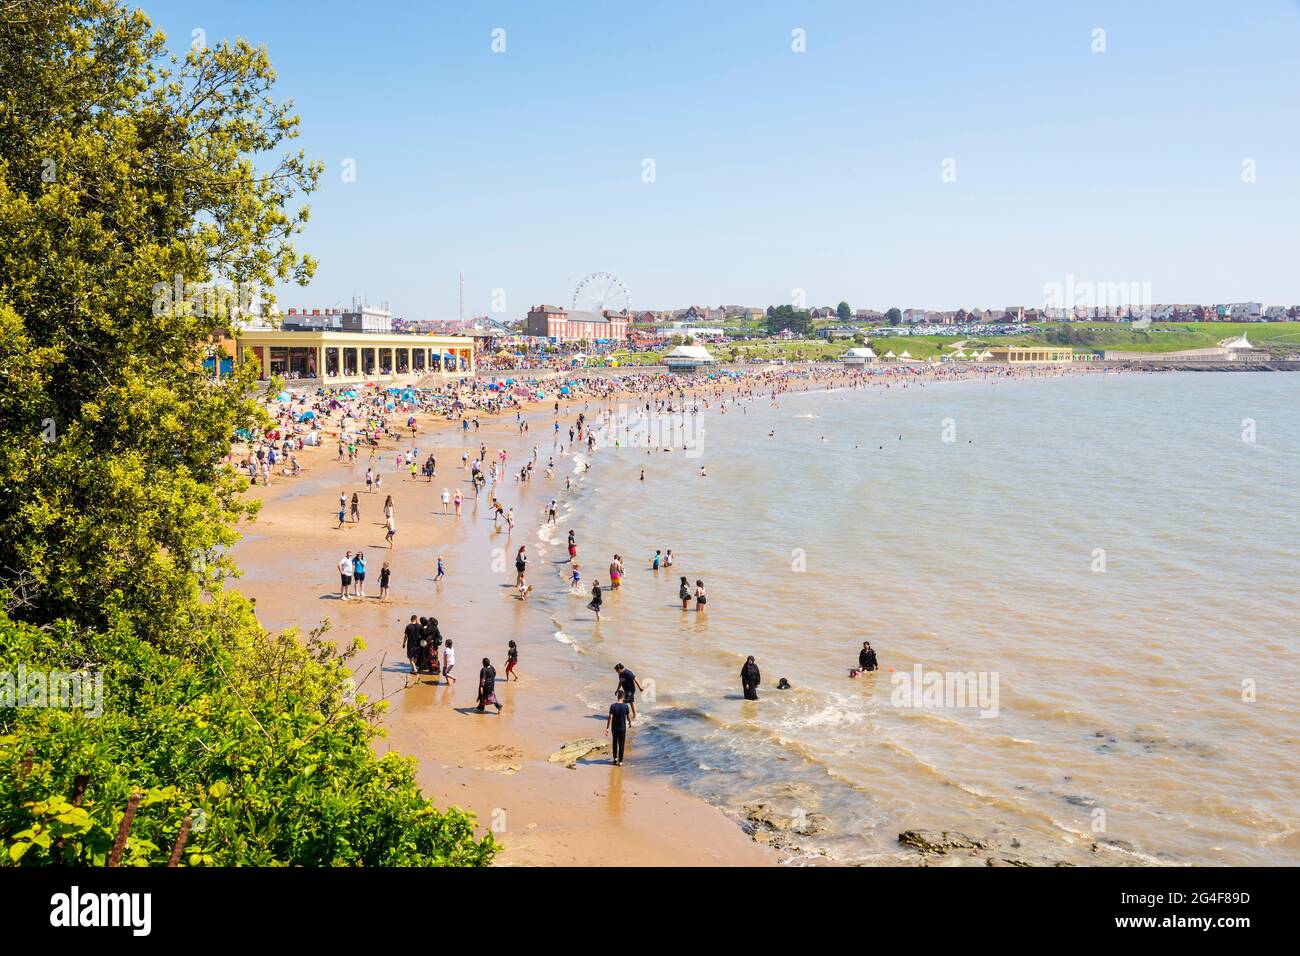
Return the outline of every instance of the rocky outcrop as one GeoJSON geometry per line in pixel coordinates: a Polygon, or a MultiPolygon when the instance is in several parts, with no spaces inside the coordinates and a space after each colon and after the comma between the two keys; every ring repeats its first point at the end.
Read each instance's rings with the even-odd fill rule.
{"type": "Polygon", "coordinates": [[[578,760],[582,759],[594,753],[600,752],[609,748],[609,741],[595,738],[580,738],[563,744],[559,750],[549,756],[548,761],[554,763],[561,763],[570,769],[574,769],[578,760]]]}

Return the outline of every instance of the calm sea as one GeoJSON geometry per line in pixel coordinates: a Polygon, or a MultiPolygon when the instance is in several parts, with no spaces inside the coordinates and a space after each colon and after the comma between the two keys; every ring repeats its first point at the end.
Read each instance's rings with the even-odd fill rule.
{"type": "Polygon", "coordinates": [[[916,828],[956,830],[1039,858],[1077,863],[1300,864],[1300,654],[1300,534],[1300,375],[1183,373],[942,384],[787,395],[703,415],[703,457],[630,448],[600,449],[561,525],[541,533],[550,555],[558,558],[569,526],[577,532],[585,583],[607,582],[610,557],[622,554],[628,573],[597,628],[582,596],[566,594],[560,568],[539,586],[533,609],[574,650],[590,706],[604,710],[613,687],[611,664],[622,660],[652,689],[632,744],[636,759],[738,816],[759,800],[814,821],[793,838],[803,852],[849,863],[903,859],[898,832],[916,828]],[[708,585],[708,614],[683,613],[677,600],[678,573],[708,585]],[[759,702],[741,699],[738,671],[749,653],[763,670],[759,702]],[[864,639],[877,649],[883,670],[856,680],[848,677],[864,639]],[[653,551],[672,548],[677,564],[668,571],[648,570],[653,551]]]}

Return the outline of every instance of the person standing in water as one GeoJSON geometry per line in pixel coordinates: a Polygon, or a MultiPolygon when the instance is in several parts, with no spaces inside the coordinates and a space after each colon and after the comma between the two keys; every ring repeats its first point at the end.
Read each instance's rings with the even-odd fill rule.
{"type": "Polygon", "coordinates": [[[616,693],[616,700],[610,707],[608,712],[605,733],[611,736],[612,748],[612,762],[614,766],[622,766],[624,758],[627,728],[633,720],[628,704],[623,702],[624,694],[620,688],[616,693]]]}
{"type": "Polygon", "coordinates": [[[756,691],[761,681],[761,674],[753,656],[749,655],[742,668],[741,677],[743,694],[746,700],[758,700],[756,691]]]}
{"type": "Polygon", "coordinates": [[[859,669],[864,672],[869,671],[874,671],[878,669],[878,665],[876,653],[868,641],[864,641],[862,649],[859,654],[859,669]]]}
{"type": "Polygon", "coordinates": [[[679,598],[682,602],[682,610],[685,611],[689,610],[689,603],[691,599],[691,590],[686,576],[680,576],[679,598]]]}
{"type": "Polygon", "coordinates": [[[527,558],[526,551],[526,546],[520,546],[517,552],[515,561],[516,579],[516,587],[522,587],[524,582],[527,558]]]}
{"type": "Polygon", "coordinates": [[[598,581],[594,581],[591,593],[592,598],[587,607],[594,611],[596,621],[600,622],[600,613],[603,600],[602,592],[598,581]]]}
{"type": "Polygon", "coordinates": [[[704,612],[707,602],[707,598],[702,580],[697,579],[696,584],[695,596],[696,600],[696,612],[704,612]]]}

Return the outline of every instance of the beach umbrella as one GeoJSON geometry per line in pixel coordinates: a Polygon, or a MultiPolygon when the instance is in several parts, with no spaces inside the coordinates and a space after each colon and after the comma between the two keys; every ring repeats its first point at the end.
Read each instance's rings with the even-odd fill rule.
{"type": "Polygon", "coordinates": [[[565,395],[570,394],[570,387],[566,385],[561,387],[560,394],[565,395]]]}
{"type": "Polygon", "coordinates": [[[290,392],[286,391],[282,391],[277,395],[276,400],[282,402],[286,402],[291,400],[290,392]]]}

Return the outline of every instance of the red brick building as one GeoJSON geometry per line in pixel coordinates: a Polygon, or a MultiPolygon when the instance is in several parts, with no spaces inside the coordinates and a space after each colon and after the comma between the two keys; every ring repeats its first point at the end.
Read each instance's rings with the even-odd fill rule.
{"type": "Polygon", "coordinates": [[[527,335],[553,338],[562,341],[584,341],[593,342],[600,339],[622,342],[627,339],[631,318],[626,312],[613,313],[569,312],[559,307],[541,305],[530,308],[527,316],[525,330],[527,335]]]}

